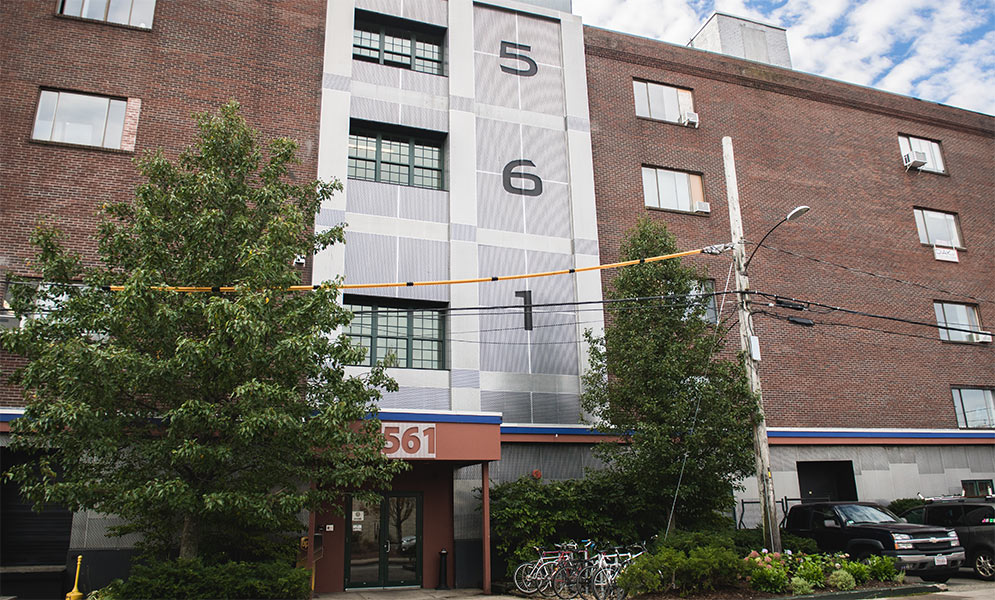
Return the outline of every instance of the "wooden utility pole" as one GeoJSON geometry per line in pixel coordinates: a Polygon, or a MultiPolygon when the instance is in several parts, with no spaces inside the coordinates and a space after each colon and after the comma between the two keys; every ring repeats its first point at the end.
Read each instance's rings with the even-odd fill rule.
{"type": "Polygon", "coordinates": [[[759,372],[759,344],[754,334],[748,294],[749,282],[745,269],[746,255],[732,142],[731,137],[722,137],[722,144],[734,264],[741,347],[744,355],[744,362],[751,390],[756,397],[758,413],[754,429],[754,442],[756,469],[765,536],[765,541],[772,552],[782,551],[770,462],[769,448],[759,372]]]}

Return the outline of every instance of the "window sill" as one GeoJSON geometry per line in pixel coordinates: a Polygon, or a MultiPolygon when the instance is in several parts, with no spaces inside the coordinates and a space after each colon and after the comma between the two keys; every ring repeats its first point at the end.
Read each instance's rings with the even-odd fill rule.
{"type": "MultiPolygon", "coordinates": [[[[966,253],[968,248],[961,246],[951,247],[956,250],[960,253],[962,252],[966,253]]],[[[920,242],[921,247],[930,249],[931,250],[934,248],[934,244],[927,244],[920,242]]],[[[942,248],[951,248],[948,246],[939,246],[942,248]]]]}
{"type": "Polygon", "coordinates": [[[55,141],[29,139],[27,143],[45,146],[50,146],[85,150],[96,151],[114,154],[118,154],[131,155],[135,154],[135,150],[125,150],[117,148],[107,148],[100,146],[96,146],[55,141]]]}
{"type": "Polygon", "coordinates": [[[906,172],[928,173],[929,174],[947,177],[950,177],[949,173],[945,171],[936,171],[927,169],[923,169],[915,168],[917,169],[905,168],[906,172]]]}
{"type": "Polygon", "coordinates": [[[105,25],[118,28],[136,31],[149,32],[153,31],[151,27],[143,27],[126,24],[110,22],[102,20],[75,16],[56,13],[54,16],[59,19],[89,23],[93,23],[105,25]]]}
{"type": "Polygon", "coordinates": [[[382,63],[378,60],[353,54],[352,57],[354,61],[356,61],[383,66],[389,68],[402,70],[425,75],[445,78],[448,76],[443,73],[434,73],[416,70],[410,67],[395,63],[382,63]]]}
{"type": "Polygon", "coordinates": [[[653,207],[644,205],[644,208],[649,211],[657,212],[670,213],[691,216],[708,218],[711,213],[709,212],[698,212],[686,211],[675,209],[653,207]]]}
{"type": "Polygon", "coordinates": [[[655,118],[636,115],[637,119],[650,122],[657,123],[672,125],[683,128],[688,129],[697,129],[700,127],[695,127],[687,125],[683,125],[678,121],[672,121],[661,119],[655,119],[655,118]]]}
{"type": "Polygon", "coordinates": [[[946,344],[958,346],[978,346],[982,347],[991,345],[991,342],[980,342],[966,341],[944,340],[940,339],[942,344],[946,344]]]}

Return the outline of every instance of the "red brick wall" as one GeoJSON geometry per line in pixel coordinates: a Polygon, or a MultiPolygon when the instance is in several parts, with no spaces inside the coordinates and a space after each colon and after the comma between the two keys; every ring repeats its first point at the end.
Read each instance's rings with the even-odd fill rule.
{"type": "MultiPolygon", "coordinates": [[[[745,236],[754,242],[796,205],[807,204],[813,209],[800,220],[780,226],[750,264],[751,288],[872,313],[934,323],[933,299],[970,302],[977,296],[983,328],[995,330],[995,118],[742,60],[593,28],[585,28],[587,65],[601,256],[603,262],[615,261],[620,240],[641,215],[664,222],[686,250],[730,240],[721,140],[726,135],[733,139],[745,236]],[[703,216],[645,209],[640,170],[643,164],[702,173],[711,215],[703,216]],[[631,79],[638,78],[691,89],[701,122],[699,130],[635,117],[631,79]],[[958,213],[966,249],[957,264],[935,261],[930,248],[919,244],[913,213],[914,205],[958,213]],[[905,171],[899,154],[898,133],[940,140],[948,175],[905,171]],[[922,284],[925,288],[854,272],[768,249],[767,245],[888,277],[922,284]]],[[[761,372],[768,423],[775,426],[956,428],[950,386],[995,386],[995,346],[942,343],[935,329],[852,316],[776,311],[815,319],[918,335],[926,339],[827,325],[805,328],[759,314],[753,317],[763,353],[761,372]]],[[[693,261],[708,268],[719,292],[724,288],[731,255],[703,257],[693,261]]],[[[738,350],[738,328],[734,328],[728,344],[738,350]]],[[[733,298],[728,297],[725,314],[735,317],[733,298]]]]}
{"type": "MultiPolygon", "coordinates": [[[[128,196],[139,182],[132,160],[144,150],[161,147],[171,156],[190,143],[196,130],[191,114],[215,109],[230,98],[241,102],[245,118],[266,138],[286,135],[299,141],[302,164],[294,171],[299,180],[313,179],[316,174],[325,0],[206,2],[191,0],[159,0],[151,31],[57,16],[55,0],[21,0],[0,3],[0,164],[0,271],[31,276],[29,234],[41,219],[58,224],[68,236],[67,245],[81,252],[89,264],[95,261],[97,208],[102,202],[128,196]],[[141,99],[135,153],[30,142],[35,111],[41,87],[141,99]]],[[[22,405],[19,391],[0,384],[0,405],[22,405]]],[[[0,355],[3,374],[12,358],[0,355]]]]}

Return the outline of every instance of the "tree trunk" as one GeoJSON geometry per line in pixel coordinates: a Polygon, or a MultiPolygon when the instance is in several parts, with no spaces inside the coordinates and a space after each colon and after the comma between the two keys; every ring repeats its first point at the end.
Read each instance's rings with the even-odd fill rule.
{"type": "Polygon", "coordinates": [[[198,553],[198,537],[197,524],[193,515],[185,515],[180,540],[179,558],[183,559],[186,558],[192,559],[197,557],[198,553]]]}

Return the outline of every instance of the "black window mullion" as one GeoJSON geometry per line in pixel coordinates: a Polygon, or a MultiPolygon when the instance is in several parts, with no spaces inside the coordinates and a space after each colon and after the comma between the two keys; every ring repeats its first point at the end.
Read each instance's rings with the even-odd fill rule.
{"type": "Polygon", "coordinates": [[[378,307],[374,305],[370,305],[369,307],[371,314],[371,326],[370,359],[370,365],[371,367],[377,363],[377,358],[378,321],[378,307]]]}
{"type": "Polygon", "coordinates": [[[414,335],[413,330],[414,314],[414,310],[408,310],[406,317],[406,347],[407,351],[406,356],[406,367],[411,368],[413,364],[413,339],[414,335]]]}
{"type": "Polygon", "coordinates": [[[414,151],[416,142],[414,138],[409,138],[408,141],[408,165],[409,169],[408,182],[408,186],[414,186],[415,160],[414,151]]]}
{"type": "Polygon", "coordinates": [[[382,181],[382,168],[381,164],[382,154],[382,134],[378,133],[376,135],[375,171],[373,180],[378,182],[382,181]]]}
{"type": "Polygon", "coordinates": [[[438,311],[437,315],[439,327],[438,328],[437,340],[439,345],[438,349],[436,369],[444,369],[446,364],[445,358],[446,340],[446,317],[444,311],[438,311]]]}

